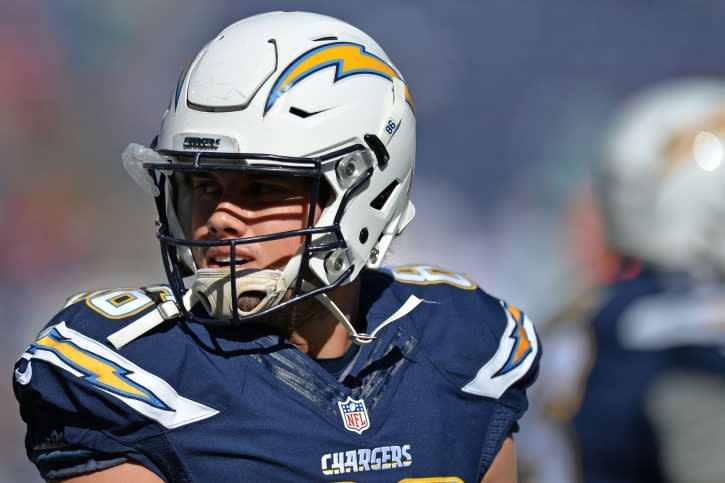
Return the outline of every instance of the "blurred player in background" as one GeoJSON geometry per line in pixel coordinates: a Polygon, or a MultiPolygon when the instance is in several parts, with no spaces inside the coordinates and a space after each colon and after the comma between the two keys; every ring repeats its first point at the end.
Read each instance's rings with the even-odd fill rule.
{"type": "Polygon", "coordinates": [[[82,292],[74,296],[23,354],[15,369],[14,388],[27,427],[26,450],[44,478],[86,481],[334,481],[463,481],[510,482],[516,480],[516,454],[512,437],[527,406],[526,390],[536,377],[541,348],[531,322],[521,310],[483,292],[469,278],[424,264],[378,269],[392,241],[414,217],[409,197],[415,161],[415,112],[408,86],[380,46],[361,30],[333,18],[298,12],[276,12],[244,19],[221,32],[185,67],[166,111],[158,137],[150,148],[132,144],[122,156],[128,173],[157,201],[159,238],[169,284],[82,292]]]}
{"type": "Polygon", "coordinates": [[[544,413],[535,431],[552,452],[560,451],[552,461],[531,461],[530,480],[546,482],[583,481],[588,483],[683,482],[719,482],[725,474],[725,286],[725,167],[721,166],[725,133],[725,81],[706,79],[671,80],[644,90],[623,104],[613,118],[596,178],[606,241],[613,254],[602,253],[600,260],[618,257],[619,267],[612,282],[591,290],[561,314],[557,323],[547,325],[545,340],[553,356],[542,378],[540,397],[544,413]]]}
{"type": "Polygon", "coordinates": [[[595,355],[594,339],[589,321],[607,295],[607,287],[626,274],[621,273],[622,256],[612,251],[605,243],[603,222],[591,181],[587,180],[575,188],[563,214],[566,232],[567,249],[580,277],[580,288],[556,314],[547,320],[540,330],[547,349],[547,363],[543,366],[537,383],[531,392],[531,406],[524,419],[527,430],[518,440],[521,483],[576,483],[582,481],[580,463],[572,426],[572,419],[582,400],[585,383],[595,355]]]}

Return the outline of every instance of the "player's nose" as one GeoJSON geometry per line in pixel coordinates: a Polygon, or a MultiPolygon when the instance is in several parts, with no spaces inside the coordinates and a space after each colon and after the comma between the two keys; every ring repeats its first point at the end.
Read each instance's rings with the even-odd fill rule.
{"type": "Polygon", "coordinates": [[[248,230],[248,226],[244,211],[232,203],[226,202],[221,202],[216,208],[214,212],[209,218],[207,222],[207,228],[212,235],[219,239],[230,238],[240,238],[244,237],[248,230]]]}

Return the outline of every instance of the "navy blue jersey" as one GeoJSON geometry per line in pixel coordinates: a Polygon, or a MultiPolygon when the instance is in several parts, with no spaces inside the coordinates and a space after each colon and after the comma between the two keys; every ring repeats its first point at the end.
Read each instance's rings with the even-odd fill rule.
{"type": "MultiPolygon", "coordinates": [[[[682,434],[666,434],[659,421],[657,406],[661,404],[662,386],[676,374],[684,374],[684,380],[695,380],[699,375],[709,374],[725,382],[725,354],[722,350],[725,338],[722,322],[725,293],[722,287],[712,290],[693,284],[692,280],[682,274],[665,274],[646,268],[635,278],[618,282],[609,287],[607,298],[591,322],[596,350],[595,360],[586,384],[586,393],[573,422],[580,450],[583,478],[588,483],[682,481],[668,473],[667,466],[672,461],[662,461],[674,439],[687,437],[682,434]]],[[[673,418],[690,418],[689,427],[693,428],[691,408],[680,406],[676,412],[667,416],[664,426],[673,425],[673,418]]],[[[692,390],[680,382],[677,390],[684,392],[692,390]]],[[[692,467],[685,481],[694,481],[692,467]]],[[[699,450],[690,444],[692,453],[699,450]]]]}
{"type": "Polygon", "coordinates": [[[478,481],[527,407],[526,388],[535,380],[541,350],[532,323],[521,311],[481,291],[466,278],[424,265],[362,273],[362,310],[369,333],[411,299],[418,302],[414,309],[379,332],[377,340],[360,348],[338,379],[283,338],[254,325],[236,329],[213,329],[179,320],[161,326],[116,351],[105,338],[172,296],[166,286],[102,291],[78,295],[51,322],[22,356],[15,369],[14,388],[27,429],[27,453],[46,478],[61,477],[133,460],[171,481],[397,481],[407,478],[439,478],[443,481],[478,481]]]}

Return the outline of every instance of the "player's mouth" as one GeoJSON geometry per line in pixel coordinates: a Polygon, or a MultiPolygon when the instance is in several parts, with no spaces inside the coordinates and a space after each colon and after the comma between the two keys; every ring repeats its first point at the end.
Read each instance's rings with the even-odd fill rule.
{"type": "MultiPolygon", "coordinates": [[[[229,267],[231,263],[230,249],[212,249],[206,254],[205,261],[206,268],[216,268],[229,267]]],[[[240,251],[235,251],[235,265],[236,269],[244,269],[253,268],[254,259],[249,253],[245,253],[240,251]]]]}

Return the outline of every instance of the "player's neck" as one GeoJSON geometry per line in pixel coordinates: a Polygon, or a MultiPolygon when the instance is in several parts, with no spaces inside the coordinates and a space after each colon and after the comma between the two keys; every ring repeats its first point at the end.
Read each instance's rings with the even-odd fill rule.
{"type": "MultiPolygon", "coordinates": [[[[316,317],[308,322],[294,328],[286,337],[299,349],[314,359],[333,358],[342,356],[350,346],[351,342],[345,329],[332,313],[318,304],[319,309],[316,317]]],[[[328,295],[354,325],[358,316],[360,283],[358,279],[351,283],[331,291],[328,295]]]]}

